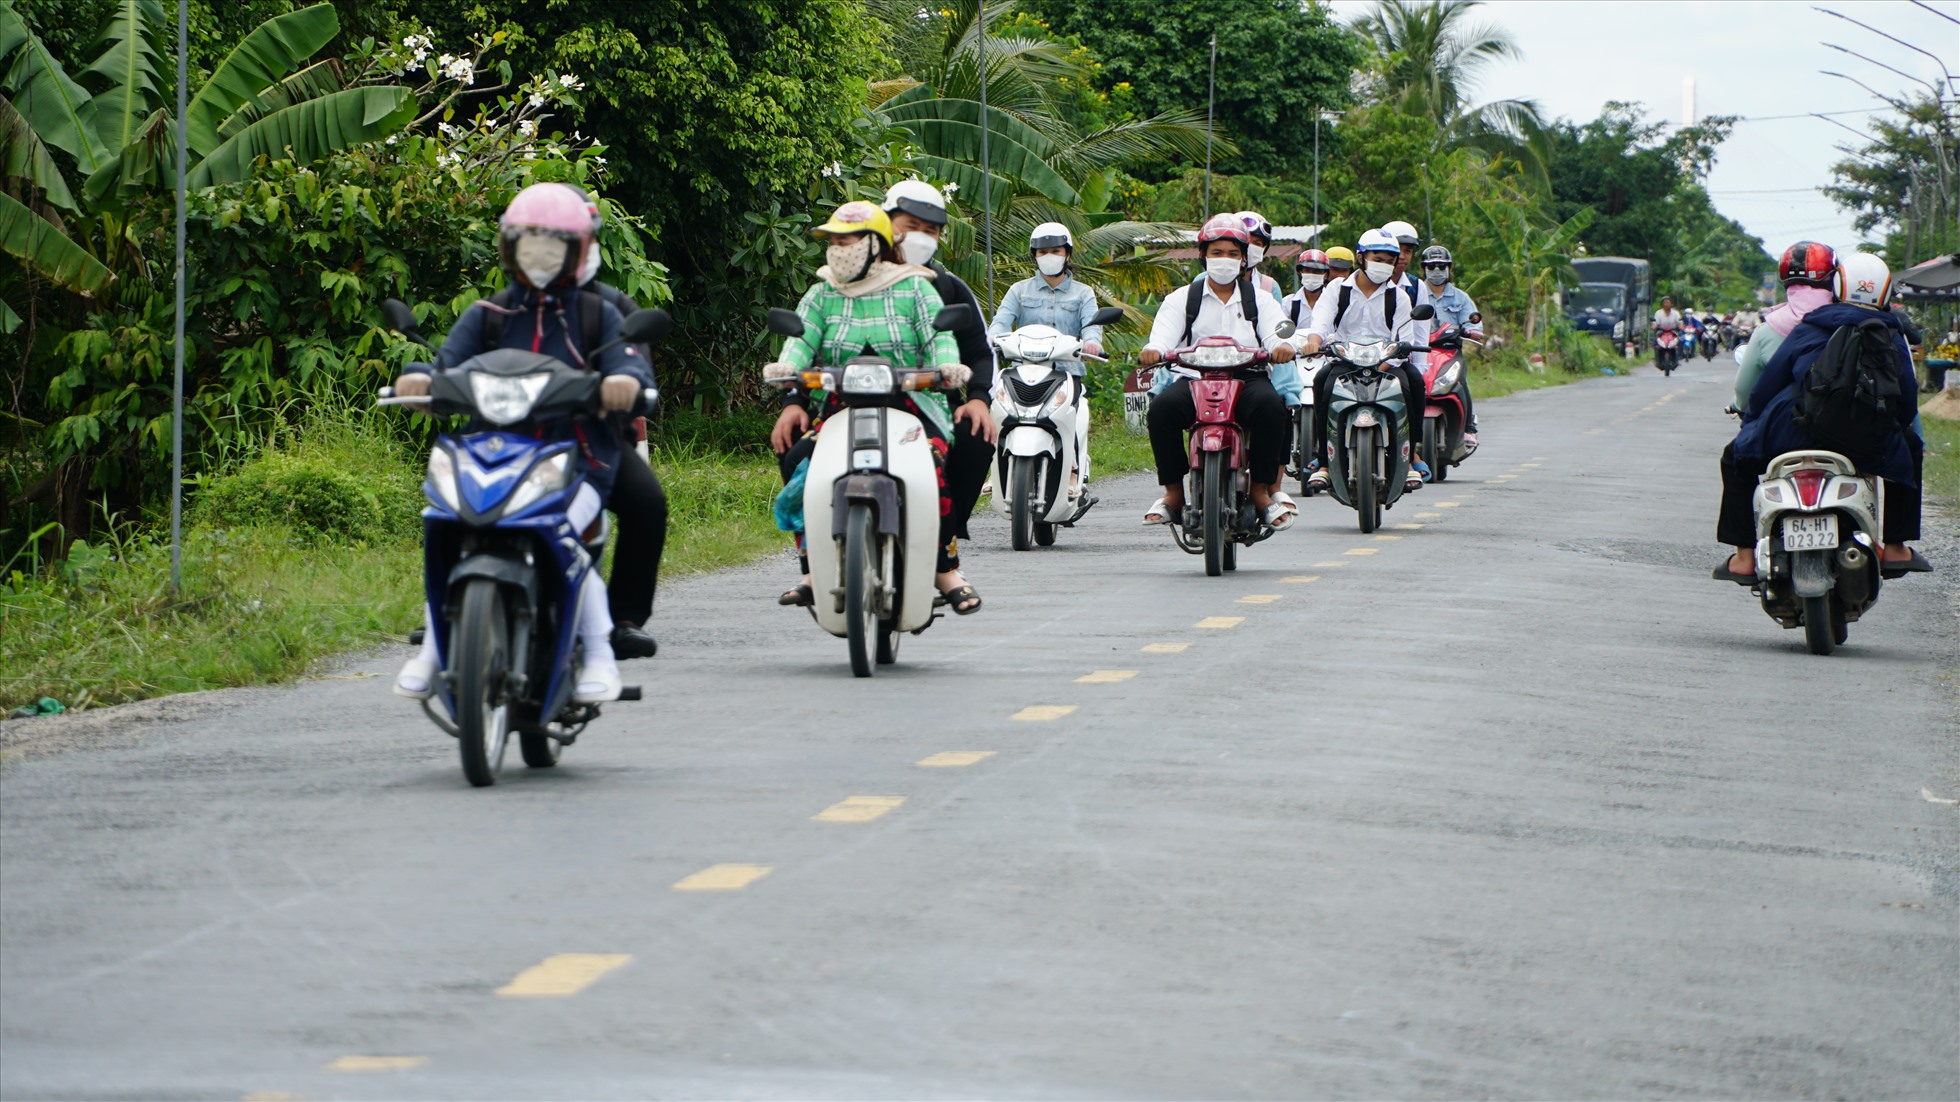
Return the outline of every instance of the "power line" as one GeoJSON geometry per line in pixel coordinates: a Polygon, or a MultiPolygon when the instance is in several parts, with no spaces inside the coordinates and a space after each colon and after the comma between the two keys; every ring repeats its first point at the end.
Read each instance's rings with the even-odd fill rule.
{"type": "Polygon", "coordinates": [[[1956,24],[1960,24],[1960,19],[1956,17],[1931,6],[1923,2],[1923,0],[1909,0],[1915,5],[1956,24]]]}
{"type": "Polygon", "coordinates": [[[1878,108],[1862,108],[1828,112],[1805,112],[1790,114],[1763,116],[1741,117],[1733,120],[1738,123],[1749,122],[1774,121],[1860,114],[1878,114],[1884,109],[1878,108]]]}

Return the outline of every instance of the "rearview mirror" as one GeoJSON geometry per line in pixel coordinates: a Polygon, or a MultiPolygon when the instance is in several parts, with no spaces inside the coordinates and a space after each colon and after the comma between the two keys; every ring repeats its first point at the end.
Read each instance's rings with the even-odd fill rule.
{"type": "Polygon", "coordinates": [[[977,321],[977,316],[972,305],[962,303],[942,307],[933,319],[932,326],[936,331],[945,332],[973,324],[977,321]]]}
{"type": "Polygon", "coordinates": [[[1126,315],[1121,307],[1113,306],[1099,308],[1092,316],[1089,324],[1099,326],[1107,326],[1121,321],[1126,315]]]}
{"type": "Polygon", "coordinates": [[[1294,323],[1289,319],[1281,319],[1275,327],[1275,331],[1276,335],[1283,339],[1292,337],[1296,331],[1294,323]]]}
{"type": "Polygon", "coordinates": [[[672,319],[666,311],[658,308],[643,308],[637,310],[625,319],[620,334],[625,341],[640,344],[654,344],[664,339],[672,329],[672,319]]]}
{"type": "Polygon", "coordinates": [[[771,333],[787,337],[801,337],[805,331],[805,326],[801,317],[796,312],[778,307],[767,310],[767,327],[771,333]]]}
{"type": "Polygon", "coordinates": [[[1417,305],[1412,311],[1411,316],[1415,321],[1426,321],[1435,317],[1435,311],[1433,306],[1425,303],[1417,305]]]}
{"type": "Polygon", "coordinates": [[[410,307],[399,299],[389,298],[382,303],[383,316],[386,323],[391,329],[404,334],[410,334],[419,331],[419,325],[410,307]]]}

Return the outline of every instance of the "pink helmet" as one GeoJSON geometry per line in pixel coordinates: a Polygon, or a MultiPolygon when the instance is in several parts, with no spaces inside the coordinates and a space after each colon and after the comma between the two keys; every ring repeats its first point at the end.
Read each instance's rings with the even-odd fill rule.
{"type": "Polygon", "coordinates": [[[1248,234],[1253,237],[1264,237],[1269,244],[1272,239],[1272,226],[1261,213],[1247,209],[1237,214],[1248,234]]]}
{"type": "Polygon", "coordinates": [[[593,244],[597,221],[594,205],[577,189],[561,183],[538,183],[524,188],[512,201],[500,221],[500,259],[510,278],[543,291],[575,286],[593,244]]]}
{"type": "Polygon", "coordinates": [[[1252,241],[1250,235],[1238,214],[1221,213],[1211,217],[1202,227],[1197,234],[1197,245],[1201,253],[1209,243],[1219,240],[1233,240],[1248,250],[1252,241]]]}

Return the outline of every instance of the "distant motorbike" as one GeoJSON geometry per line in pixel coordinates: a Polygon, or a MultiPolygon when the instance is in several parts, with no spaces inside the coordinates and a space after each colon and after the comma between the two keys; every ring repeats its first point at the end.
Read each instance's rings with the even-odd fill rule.
{"type": "MultiPolygon", "coordinates": [[[[939,386],[937,369],[900,367],[885,357],[862,354],[837,367],[812,370],[785,382],[835,394],[843,406],[824,417],[805,476],[802,506],[814,601],[810,614],[824,630],[846,639],[851,670],[856,677],[872,677],[875,666],[895,663],[902,635],[922,633],[937,617],[936,610],[943,603],[934,584],[939,539],[939,480],[930,443],[917,416],[899,406],[906,393],[939,386]]],[[[799,314],[774,307],[766,315],[769,330],[799,340],[806,329],[799,314]]],[[[959,327],[974,315],[970,304],[942,307],[932,325],[941,332],[959,327]]]]}
{"type": "Polygon", "coordinates": [[[1187,553],[1203,556],[1206,575],[1214,577],[1236,569],[1237,548],[1267,539],[1276,531],[1264,521],[1251,500],[1246,429],[1238,422],[1236,406],[1247,376],[1268,364],[1267,352],[1238,345],[1231,337],[1204,337],[1195,345],[1165,354],[1166,369],[1190,377],[1197,418],[1189,433],[1189,469],[1184,511],[1170,526],[1175,543],[1187,553]]]}
{"type": "Polygon", "coordinates": [[[1656,366],[1668,377],[1678,365],[1683,352],[1683,340],[1682,331],[1674,329],[1662,329],[1655,333],[1654,342],[1656,366]]]}
{"type": "Polygon", "coordinates": [[[1289,459],[1289,472],[1297,481],[1301,496],[1312,497],[1316,492],[1309,483],[1309,463],[1313,458],[1311,444],[1311,430],[1315,396],[1313,383],[1319,372],[1331,362],[1330,357],[1322,354],[1308,357],[1300,357],[1299,363],[1304,385],[1301,404],[1289,408],[1293,438],[1289,459]]]}
{"type": "MultiPolygon", "coordinates": [[[[1081,340],[1046,325],[1028,325],[992,340],[1005,363],[998,375],[992,413],[1000,432],[996,458],[994,507],[1010,518],[1011,544],[1017,552],[1054,544],[1057,528],[1072,526],[1087,511],[1086,499],[1069,491],[1071,473],[1079,469],[1077,418],[1088,414],[1078,403],[1082,380],[1061,369],[1062,363],[1084,359],[1081,340]]],[[[1101,327],[1122,320],[1121,307],[1106,307],[1094,313],[1090,323],[1101,327]]]]}
{"type": "Polygon", "coordinates": [[[1460,386],[1465,368],[1463,343],[1481,344],[1481,331],[1465,331],[1453,325],[1444,325],[1432,333],[1424,371],[1427,399],[1421,436],[1422,455],[1434,482],[1446,482],[1449,468],[1460,464],[1476,450],[1475,445],[1466,445],[1467,410],[1460,386]]]}
{"type": "Polygon", "coordinates": [[[1881,585],[1880,518],[1882,514],[1882,487],[1878,478],[1859,474],[1849,458],[1831,451],[1810,450],[1786,453],[1772,460],[1755,492],[1757,592],[1765,612],[1787,629],[1802,626],[1809,651],[1826,656],[1848,639],[1848,623],[1855,622],[1876,602],[1881,585]]]}
{"type": "MultiPolygon", "coordinates": [[[[1337,501],[1356,510],[1361,532],[1372,533],[1381,526],[1382,512],[1400,499],[1413,466],[1412,411],[1408,409],[1401,382],[1391,366],[1426,346],[1397,342],[1334,342],[1327,349],[1333,361],[1327,369],[1338,373],[1329,390],[1327,425],[1329,491],[1337,501]]],[[[1432,305],[1417,305],[1404,326],[1434,317],[1432,305]]]]}
{"type": "MultiPolygon", "coordinates": [[[[577,596],[602,556],[606,532],[603,512],[581,521],[591,527],[575,532],[570,514],[586,481],[573,459],[578,440],[542,441],[537,426],[599,416],[600,376],[542,354],[499,348],[432,375],[428,396],[399,396],[383,387],[377,405],[419,406],[434,415],[462,415],[471,419],[463,431],[440,434],[431,452],[425,484],[425,586],[442,667],[437,686],[447,717],[424,699],[423,710],[437,726],[458,739],[464,776],[477,787],[496,783],[511,732],[516,731],[525,765],[547,769],[600,713],[599,706],[573,702],[578,661],[577,596]]],[[[645,308],[626,318],[619,342],[657,343],[672,326],[668,314],[645,308]]],[[[388,325],[426,347],[409,306],[390,298],[383,307],[388,325]]],[[[629,685],[619,699],[639,700],[641,689],[629,685]]],[[[658,400],[651,387],[642,397],[649,408],[658,400]]]]}
{"type": "Polygon", "coordinates": [[[1703,359],[1711,361],[1724,347],[1722,327],[1718,319],[1704,319],[1700,349],[1703,359]]]}

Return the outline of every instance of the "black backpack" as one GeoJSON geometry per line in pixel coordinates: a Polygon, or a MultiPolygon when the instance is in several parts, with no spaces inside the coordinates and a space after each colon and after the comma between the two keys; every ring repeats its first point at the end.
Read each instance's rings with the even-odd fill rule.
{"type": "MultiPolygon", "coordinates": [[[[1401,295],[1399,286],[1390,286],[1390,293],[1384,296],[1383,303],[1384,319],[1391,335],[1395,332],[1395,317],[1397,310],[1397,302],[1401,295]]],[[[1337,307],[1333,321],[1333,327],[1338,328],[1349,306],[1354,289],[1353,283],[1343,281],[1337,300],[1337,307]]]]}
{"type": "MultiPolygon", "coordinates": [[[[1201,276],[1191,286],[1186,300],[1185,328],[1182,344],[1188,347],[1192,340],[1192,330],[1203,303],[1202,295],[1209,293],[1207,277],[1201,276]]],[[[1259,307],[1253,296],[1255,288],[1249,273],[1242,274],[1239,284],[1243,315],[1246,321],[1252,324],[1256,333],[1259,307]]]]}
{"type": "Polygon", "coordinates": [[[1805,430],[1817,446],[1841,453],[1862,464],[1876,460],[1901,427],[1896,411],[1904,399],[1898,377],[1897,330],[1880,320],[1874,319],[1838,327],[1818,354],[1797,393],[1793,411],[1794,424],[1805,430]]]}

